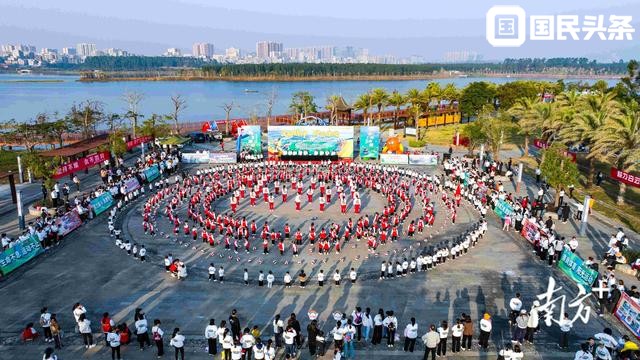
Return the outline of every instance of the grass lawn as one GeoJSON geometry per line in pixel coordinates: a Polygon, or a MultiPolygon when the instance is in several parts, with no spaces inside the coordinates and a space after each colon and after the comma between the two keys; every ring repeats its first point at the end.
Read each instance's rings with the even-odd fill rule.
{"type": "MultiPolygon", "coordinates": [[[[580,170],[581,175],[578,184],[575,184],[575,190],[574,195],[577,201],[584,201],[585,195],[589,195],[596,200],[593,209],[611,219],[618,221],[636,232],[640,232],[640,189],[628,186],[625,195],[626,204],[619,206],[616,202],[619,186],[617,182],[604,180],[599,187],[594,184],[589,188],[586,188],[587,170],[581,167],[580,170]]],[[[534,171],[537,166],[537,163],[534,157],[517,159],[525,164],[525,174],[535,177],[534,171]]],[[[597,163],[596,168],[604,173],[606,180],[609,166],[603,163],[597,163]]],[[[583,161],[578,162],[582,165],[583,161]]]]}
{"type": "Polygon", "coordinates": [[[20,152],[14,151],[0,150],[0,173],[5,173],[9,171],[17,172],[18,168],[17,163],[17,159],[16,159],[20,152]]]}

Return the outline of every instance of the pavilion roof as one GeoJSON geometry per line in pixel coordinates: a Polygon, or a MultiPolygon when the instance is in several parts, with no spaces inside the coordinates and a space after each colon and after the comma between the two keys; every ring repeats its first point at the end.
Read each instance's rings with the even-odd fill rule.
{"type": "Polygon", "coordinates": [[[94,137],[76,142],[59,148],[41,152],[39,153],[41,156],[50,157],[60,156],[65,157],[70,157],[98,147],[105,144],[109,143],[108,134],[103,134],[94,137]]]}

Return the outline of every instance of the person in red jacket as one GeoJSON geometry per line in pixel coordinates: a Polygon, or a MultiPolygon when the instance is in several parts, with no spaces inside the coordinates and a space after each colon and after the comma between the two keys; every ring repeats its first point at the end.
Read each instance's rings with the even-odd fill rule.
{"type": "Polygon", "coordinates": [[[284,255],[284,250],[285,250],[284,246],[284,242],[282,241],[281,240],[278,244],[278,250],[279,248],[280,255],[284,255]]]}

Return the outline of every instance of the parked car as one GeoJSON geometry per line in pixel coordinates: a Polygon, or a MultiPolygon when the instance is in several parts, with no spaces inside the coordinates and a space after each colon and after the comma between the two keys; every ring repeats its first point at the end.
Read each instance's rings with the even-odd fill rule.
{"type": "Polygon", "coordinates": [[[200,132],[193,132],[189,134],[189,138],[191,138],[192,142],[197,143],[202,143],[206,142],[207,139],[204,133],[200,132]]]}

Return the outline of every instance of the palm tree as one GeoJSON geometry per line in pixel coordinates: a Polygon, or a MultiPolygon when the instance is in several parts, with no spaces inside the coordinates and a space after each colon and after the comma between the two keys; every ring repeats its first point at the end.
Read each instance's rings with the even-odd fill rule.
{"type": "Polygon", "coordinates": [[[555,112],[553,117],[551,117],[544,127],[543,134],[547,139],[547,143],[552,143],[559,135],[564,128],[573,121],[577,112],[577,105],[581,95],[576,91],[567,91],[559,94],[556,99],[555,104],[555,112]]]}
{"type": "MultiPolygon", "coordinates": [[[[633,171],[637,171],[640,167],[640,111],[638,103],[633,100],[621,109],[621,114],[610,119],[598,132],[593,147],[590,149],[589,158],[597,158],[605,161],[612,160],[616,167],[621,170],[628,173],[633,171]]],[[[619,182],[619,192],[617,198],[617,204],[623,205],[627,185],[623,182],[619,182]]]]}
{"type": "Polygon", "coordinates": [[[408,90],[406,96],[406,102],[411,104],[409,111],[414,117],[414,123],[416,130],[417,138],[420,139],[419,118],[423,111],[422,112],[424,102],[424,98],[418,89],[413,88],[408,90]]]}
{"type": "MultiPolygon", "coordinates": [[[[599,93],[586,95],[581,97],[578,103],[578,112],[571,123],[559,133],[565,143],[582,144],[588,148],[592,148],[598,136],[597,134],[600,129],[620,114],[619,103],[614,100],[615,93],[599,93]]],[[[594,165],[595,157],[589,157],[588,174],[586,185],[588,187],[592,186],[595,168],[594,165]]]]}
{"type": "Polygon", "coordinates": [[[538,103],[538,97],[524,97],[516,100],[515,104],[507,111],[511,116],[515,117],[518,122],[518,131],[524,138],[524,157],[529,157],[529,138],[537,132],[541,125],[536,117],[536,113],[534,109],[538,103]]]}
{"type": "Polygon", "coordinates": [[[374,88],[371,93],[371,102],[377,106],[377,110],[378,124],[381,125],[381,112],[382,108],[388,104],[389,95],[384,88],[374,88]]]}
{"type": "Polygon", "coordinates": [[[355,109],[360,110],[363,112],[363,121],[366,125],[367,123],[369,108],[371,107],[372,101],[371,94],[369,93],[364,93],[366,94],[361,94],[354,103],[353,105],[355,109]]]}
{"type": "Polygon", "coordinates": [[[405,105],[407,101],[405,97],[400,93],[396,90],[394,90],[392,94],[389,96],[388,103],[390,106],[394,106],[394,129],[397,128],[398,116],[399,110],[400,112],[400,107],[401,107],[405,105]]]}

